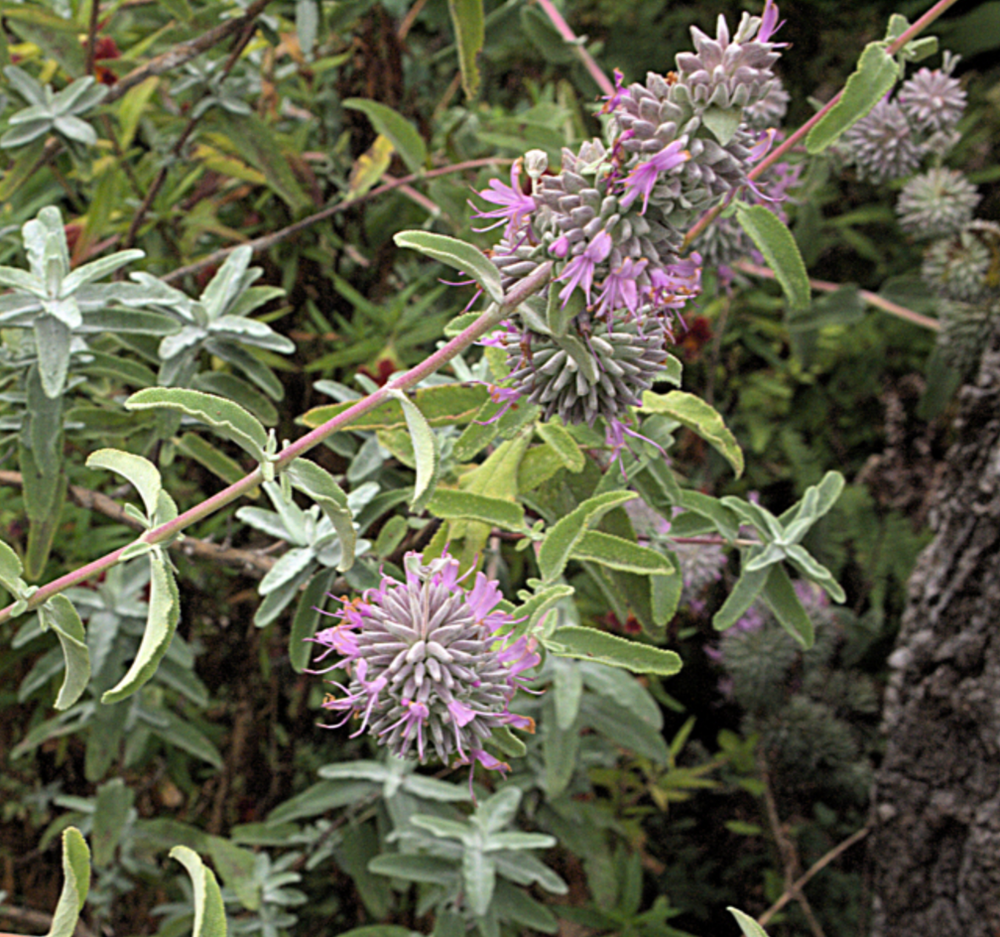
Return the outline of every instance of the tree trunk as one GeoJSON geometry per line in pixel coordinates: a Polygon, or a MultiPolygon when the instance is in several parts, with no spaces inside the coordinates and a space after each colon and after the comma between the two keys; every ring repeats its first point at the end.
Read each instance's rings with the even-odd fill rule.
{"type": "Polygon", "coordinates": [[[873,937],[998,937],[1000,933],[1000,328],[987,347],[976,383],[962,388],[956,436],[930,517],[935,537],[922,554],[912,575],[898,645],[890,660],[891,674],[883,715],[888,748],[877,776],[874,800],[874,830],[868,845],[874,870],[873,937]]]}

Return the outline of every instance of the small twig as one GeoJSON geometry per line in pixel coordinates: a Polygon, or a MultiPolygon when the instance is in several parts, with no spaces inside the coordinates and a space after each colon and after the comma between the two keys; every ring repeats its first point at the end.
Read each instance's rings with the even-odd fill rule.
{"type": "Polygon", "coordinates": [[[583,45],[579,41],[574,32],[550,0],[535,0],[549,18],[555,28],[568,43],[573,44],[583,64],[597,85],[605,94],[610,96],[616,92],[613,84],[583,45]]]}
{"type": "Polygon", "coordinates": [[[756,758],[758,770],[762,784],[768,822],[771,832],[780,852],[784,868],[785,890],[792,891],[793,896],[798,903],[809,925],[814,937],[825,937],[824,933],[815,917],[807,898],[801,890],[795,891],[794,886],[801,865],[795,844],[788,835],[778,813],[777,806],[770,783],[766,759],[761,747],[757,749],[756,758]]]}
{"type": "MultiPolygon", "coordinates": [[[[51,928],[53,920],[52,915],[42,912],[18,907],[5,902],[0,907],[0,919],[6,919],[25,924],[31,927],[51,928]]],[[[74,933],[74,937],[98,937],[78,919],[74,933]]],[[[0,934],[0,937],[20,937],[20,935],[6,934],[0,934]]]]}
{"type": "Polygon", "coordinates": [[[120,78],[113,87],[102,103],[109,104],[119,99],[132,88],[152,76],[160,75],[186,63],[224,40],[234,33],[238,33],[256,18],[272,0],[254,0],[244,15],[223,22],[196,39],[181,43],[120,78]]]}
{"type": "Polygon", "coordinates": [[[397,38],[401,43],[405,40],[416,19],[426,4],[426,0],[416,0],[403,19],[397,31],[397,38]]]}
{"type": "Polygon", "coordinates": [[[96,38],[98,29],[100,8],[100,0],[91,0],[91,7],[85,54],[85,73],[92,76],[95,71],[96,38]]]}
{"type": "MultiPolygon", "coordinates": [[[[145,217],[167,179],[170,169],[170,160],[162,165],[131,222],[122,245],[124,250],[132,247],[145,217]]],[[[220,79],[225,81],[252,37],[256,29],[256,21],[248,21],[244,26],[243,31],[223,67],[220,79]]],[[[185,145],[202,117],[208,111],[204,111],[191,117],[170,150],[172,157],[179,157],[185,145]]],[[[203,98],[211,93],[207,89],[203,98]]]]}
{"type": "MultiPolygon", "coordinates": [[[[259,253],[320,222],[371,199],[419,180],[432,178],[465,170],[500,164],[510,164],[513,159],[491,157],[471,160],[397,178],[353,199],[337,203],[271,234],[244,242],[253,249],[254,253],[259,253]]],[[[196,262],[176,270],[162,277],[165,282],[172,283],[224,261],[240,244],[218,250],[196,262]]]]}
{"type": "MultiPolygon", "coordinates": [[[[867,303],[897,317],[933,331],[939,331],[941,326],[939,321],[916,312],[885,299],[867,290],[858,290],[858,295],[867,303]]],[[[775,273],[768,268],[759,266],[746,261],[739,261],[732,265],[747,274],[775,280],[775,273]]],[[[820,292],[830,293],[842,289],[844,285],[810,278],[810,287],[820,292]]]]}
{"type": "Polygon", "coordinates": [[[829,851],[812,865],[803,875],[789,886],[779,898],[757,921],[761,926],[765,926],[788,902],[795,898],[804,886],[819,872],[844,852],[869,834],[871,828],[866,826],[860,829],[829,851]]]}
{"type": "MultiPolygon", "coordinates": [[[[170,544],[171,548],[189,557],[195,557],[226,565],[239,567],[245,572],[263,576],[277,561],[262,551],[246,550],[222,546],[206,540],[186,536],[170,544]]],[[[141,531],[145,529],[140,523],[127,515],[119,503],[107,495],[75,485],[68,485],[67,492],[74,503],[87,510],[93,510],[133,529],[141,531]]],[[[10,471],[0,471],[0,484],[17,487],[23,487],[23,479],[20,472],[10,471]]]]}

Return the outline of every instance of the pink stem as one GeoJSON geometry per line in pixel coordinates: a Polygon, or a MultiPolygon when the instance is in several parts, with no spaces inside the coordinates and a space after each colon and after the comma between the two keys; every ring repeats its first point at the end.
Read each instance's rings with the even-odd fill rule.
{"type": "MultiPolygon", "coordinates": [[[[867,290],[859,290],[858,295],[867,303],[900,318],[933,331],[939,331],[941,326],[938,320],[923,315],[885,299],[867,290]]],[[[738,261],[733,266],[751,275],[775,280],[775,273],[768,268],[759,266],[746,261],[738,261]]],[[[841,289],[844,285],[826,281],[810,279],[810,286],[817,291],[830,293],[841,289]]]]}
{"type": "MultiPolygon", "coordinates": [[[[543,287],[551,276],[552,262],[547,262],[512,287],[499,307],[493,304],[470,325],[441,348],[418,365],[388,382],[382,387],[284,448],[275,459],[275,469],[279,472],[294,459],[303,455],[331,435],[388,400],[392,392],[411,388],[436,371],[479,338],[491,330],[525,300],[543,287]]],[[[146,532],[138,539],[147,543],[156,544],[171,540],[187,527],[229,504],[259,485],[264,480],[260,466],[248,475],[170,521],[146,532]]],[[[82,583],[119,562],[125,546],[38,588],[28,601],[28,610],[38,607],[49,598],[65,589],[82,583]]],[[[12,617],[11,605],[0,611],[0,624],[12,617]]]]}
{"type": "Polygon", "coordinates": [[[610,96],[616,92],[613,84],[587,50],[581,45],[577,43],[577,37],[571,28],[550,0],[535,0],[549,18],[560,35],[569,43],[573,43],[588,72],[603,92],[610,96]]]}

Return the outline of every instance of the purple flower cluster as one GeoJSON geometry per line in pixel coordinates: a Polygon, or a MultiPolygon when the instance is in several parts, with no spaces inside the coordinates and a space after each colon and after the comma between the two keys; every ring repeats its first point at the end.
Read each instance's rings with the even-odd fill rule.
{"type": "Polygon", "coordinates": [[[540,313],[547,308],[549,288],[557,290],[557,303],[577,311],[567,329],[554,334],[541,315],[515,319],[500,341],[518,353],[506,388],[534,401],[557,401],[553,411],[569,423],[604,421],[609,442],[634,434],[632,408],[665,363],[674,314],[700,290],[700,256],[680,257],[685,232],[701,213],[750,185],[748,172],[765,151],[760,127],[770,114],[781,115],[786,97],[772,71],[782,45],[771,40],[779,24],[776,4],[768,0],[761,18],[745,14],[734,33],[720,16],[715,38],[692,28],[695,52],[678,55],[676,73],[647,75],[646,82],[627,86],[618,72],[614,92],[606,98],[609,141],[589,140],[576,151],[563,150],[560,172],[549,172],[546,154],[532,150],[513,166],[509,185],[494,179],[480,195],[491,207],[476,214],[504,233],[490,254],[506,289],[547,260],[555,261],[555,281],[535,300],[540,313]],[[525,348],[547,352],[540,357],[522,352],[525,348]],[[642,356],[640,344],[653,351],[642,356]]]}
{"type": "Polygon", "coordinates": [[[522,675],[540,662],[533,639],[522,637],[505,643],[501,632],[512,623],[510,615],[496,608],[502,597],[497,584],[479,572],[470,591],[461,585],[458,561],[447,554],[425,563],[419,553],[408,553],[405,559],[406,582],[384,576],[379,587],[367,590],[362,598],[346,603],[335,615],[341,623],[317,633],[313,640],[326,649],[316,660],[321,661],[335,651],[342,659],[319,673],[343,669],[350,678],[347,685],[335,684],[343,695],[329,695],[322,706],[345,714],[338,727],[354,716],[362,720],[354,736],[367,731],[399,758],[416,756],[423,763],[432,748],[443,762],[455,755],[458,763],[504,770],[508,767],[483,749],[493,730],[506,724],[533,732],[533,720],[511,713],[507,706],[527,678],[522,675]]]}

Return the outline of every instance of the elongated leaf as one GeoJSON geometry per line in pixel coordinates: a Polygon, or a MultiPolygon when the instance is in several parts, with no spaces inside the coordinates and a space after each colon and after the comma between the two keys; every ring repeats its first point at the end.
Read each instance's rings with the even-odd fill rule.
{"type": "Polygon", "coordinates": [[[468,519],[480,521],[504,529],[514,531],[523,531],[525,527],[524,512],[522,506],[517,503],[452,489],[437,488],[426,509],[435,516],[448,519],[468,519]]]}
{"type": "Polygon", "coordinates": [[[395,853],[379,855],[368,864],[369,872],[412,881],[432,883],[446,886],[454,884],[457,876],[453,863],[449,860],[433,856],[395,853]]]}
{"type": "Polygon", "coordinates": [[[517,623],[512,631],[513,635],[521,635],[533,631],[534,627],[550,609],[563,599],[574,594],[574,587],[563,584],[555,584],[542,589],[535,594],[525,599],[523,603],[514,610],[513,617],[517,623]]]}
{"type": "Polygon", "coordinates": [[[134,792],[126,786],[122,778],[114,778],[98,787],[92,834],[94,864],[100,869],[110,864],[125,827],[128,814],[134,800],[134,792]]]}
{"type": "Polygon", "coordinates": [[[680,391],[672,391],[663,396],[646,390],[643,395],[642,411],[666,415],[687,427],[707,441],[730,463],[738,478],[744,470],[743,454],[734,436],[724,423],[721,416],[709,404],[692,394],[680,391]]]}
{"type": "Polygon", "coordinates": [[[777,215],[762,205],[749,206],[737,201],[737,219],[743,229],[763,255],[767,264],[774,272],[787,298],[793,314],[808,309],[811,298],[811,290],[805,265],[793,236],[787,227],[777,215]]]}
{"type": "Polygon", "coordinates": [[[485,24],[483,6],[483,0],[448,0],[448,6],[457,41],[463,89],[468,99],[474,99],[478,92],[480,77],[477,59],[483,48],[485,37],[485,24]]]}
{"type": "MultiPolygon", "coordinates": [[[[483,405],[490,402],[488,389],[482,385],[470,385],[448,384],[418,389],[412,398],[431,426],[436,427],[468,423],[475,419],[484,419],[479,414],[483,405]]],[[[378,407],[350,423],[351,429],[364,430],[394,429],[407,427],[401,404],[392,398],[378,407]]],[[[298,419],[304,425],[315,428],[354,405],[357,401],[347,401],[343,403],[318,407],[308,411],[298,419]]]]}
{"type": "Polygon", "coordinates": [[[893,87],[899,75],[899,69],[894,59],[887,53],[884,42],[874,42],[867,45],[860,56],[856,70],[848,79],[840,100],[811,130],[806,138],[806,149],[811,154],[818,154],[835,142],[849,128],[868,113],[893,87]]]}
{"type": "Polygon", "coordinates": [[[674,575],[674,568],[666,557],[656,551],[620,537],[597,531],[587,531],[581,538],[572,551],[572,558],[596,562],[610,568],[648,575],[674,575]]]}
{"type": "Polygon", "coordinates": [[[755,920],[745,913],[731,906],[726,908],[733,916],[736,920],[744,937],[768,937],[765,931],[755,920]]]}
{"type": "Polygon", "coordinates": [[[548,530],[538,556],[539,569],[545,582],[550,582],[560,576],[574,549],[584,535],[589,524],[594,523],[609,511],[637,497],[633,492],[618,491],[604,493],[586,501],[568,515],[560,520],[548,530]]]}
{"type": "Polygon", "coordinates": [[[91,454],[88,458],[86,464],[88,468],[109,470],[123,476],[136,488],[144,503],[148,518],[152,519],[155,515],[162,486],[160,472],[152,462],[141,456],[115,449],[101,449],[91,454]]]}
{"type": "Polygon", "coordinates": [[[246,473],[237,462],[195,433],[185,433],[176,440],[176,447],[178,452],[194,460],[220,478],[228,485],[236,482],[243,478],[246,473]]]}
{"type": "Polygon", "coordinates": [[[492,262],[475,247],[457,239],[424,231],[402,231],[393,236],[397,246],[411,248],[466,273],[474,279],[493,302],[500,304],[503,300],[503,291],[499,272],[492,262]]]}
{"type": "Polygon", "coordinates": [[[224,837],[212,836],[209,843],[209,852],[214,865],[226,886],[234,891],[241,904],[249,911],[258,911],[261,905],[261,895],[260,886],[254,874],[255,862],[254,852],[236,845],[224,837]]]}
{"type": "Polygon", "coordinates": [[[90,658],[83,623],[73,604],[65,595],[57,594],[50,599],[38,610],[45,623],[55,631],[60,643],[65,663],[64,680],[54,705],[57,710],[63,711],[75,704],[88,684],[91,673],[90,658]]]}
{"type": "MultiPolygon", "coordinates": [[[[726,600],[713,619],[713,626],[718,630],[726,630],[737,622],[758,597],[765,586],[771,567],[749,573],[744,569],[726,600]]],[[[753,548],[748,556],[754,556],[753,548]]]]}
{"type": "Polygon", "coordinates": [[[289,637],[289,656],[292,667],[298,673],[304,672],[308,666],[314,644],[309,641],[315,634],[320,620],[320,609],[324,603],[325,596],[332,587],[336,577],[334,570],[320,570],[309,582],[301,594],[289,637]]]}
{"type": "Polygon", "coordinates": [[[71,330],[64,322],[52,315],[42,314],[34,320],[34,329],[38,354],[38,367],[45,395],[54,399],[62,394],[70,361],[71,330]]]}
{"type": "Polygon", "coordinates": [[[558,454],[564,465],[572,472],[581,472],[585,464],[585,457],[579,445],[565,427],[557,423],[538,423],[537,428],[538,435],[558,454]]]}
{"type": "Polygon", "coordinates": [[[174,846],[168,855],[183,865],[191,877],[194,903],[194,920],[192,937],[227,937],[227,925],[222,894],[215,875],[202,861],[195,851],[185,846],[174,846]]]}
{"type": "Polygon", "coordinates": [[[438,442],[427,420],[417,406],[401,391],[392,391],[392,396],[397,399],[402,407],[413,449],[416,465],[416,478],[410,508],[415,513],[419,513],[428,499],[432,494],[438,471],[440,458],[438,442]]]}
{"type": "Polygon", "coordinates": [[[595,661],[637,673],[650,673],[668,676],[675,674],[681,669],[682,663],[680,658],[675,652],[646,645],[590,628],[575,626],[567,626],[556,630],[550,637],[542,639],[546,647],[555,656],[595,661]]]}
{"type": "Polygon", "coordinates": [[[125,402],[126,409],[142,411],[159,407],[178,411],[208,424],[217,434],[235,442],[259,462],[264,460],[268,434],[262,424],[246,410],[229,400],[197,391],[178,388],[146,388],[130,396],[125,402]]]}
{"type": "Polygon", "coordinates": [[[294,487],[311,497],[320,507],[333,524],[341,544],[341,558],[337,568],[341,571],[345,571],[353,565],[356,545],[356,534],[346,495],[330,473],[314,462],[297,457],[288,465],[285,472],[294,487]]]}
{"type": "Polygon", "coordinates": [[[180,613],[179,593],[172,570],[157,551],[149,555],[151,571],[149,609],[146,627],[137,654],[128,671],[116,686],[104,693],[101,700],[105,704],[116,703],[134,693],[153,676],[175,633],[180,613]]]}
{"type": "Polygon", "coordinates": [[[406,164],[410,172],[417,172],[426,165],[427,157],[426,144],[413,124],[393,109],[376,101],[358,98],[350,98],[342,101],[342,106],[349,109],[360,111],[368,117],[377,132],[388,139],[406,164]]]}
{"type": "Polygon", "coordinates": [[[806,649],[813,646],[815,639],[813,624],[796,592],[788,575],[780,565],[771,566],[762,596],[783,628],[787,631],[806,649]]]}
{"type": "Polygon", "coordinates": [[[89,891],[90,873],[90,852],[82,835],[76,827],[69,826],[62,834],[62,863],[64,882],[47,937],[73,937],[74,931],[89,891]]]}
{"type": "Polygon", "coordinates": [[[14,599],[19,598],[21,591],[27,586],[22,577],[23,569],[20,558],[6,543],[0,540],[0,583],[14,599]]]}

